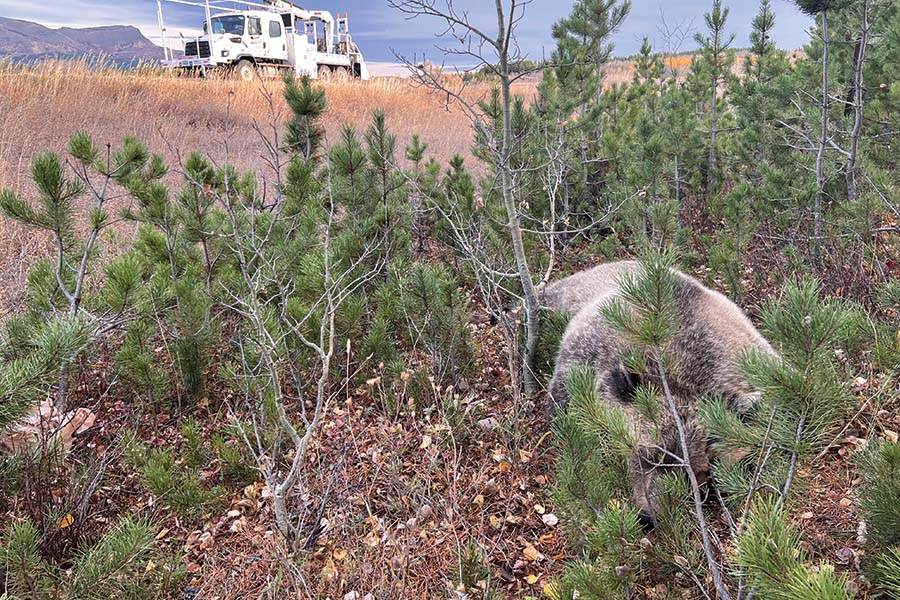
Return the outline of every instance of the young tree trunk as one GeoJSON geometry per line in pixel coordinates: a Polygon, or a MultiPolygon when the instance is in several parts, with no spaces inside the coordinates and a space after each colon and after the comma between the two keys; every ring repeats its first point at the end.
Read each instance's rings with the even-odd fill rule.
{"type": "Polygon", "coordinates": [[[848,200],[853,201],[857,200],[857,188],[855,179],[859,140],[862,128],[863,110],[863,69],[869,29],[868,16],[869,0],[863,0],[862,5],[861,31],[856,58],[853,84],[854,90],[854,122],[850,137],[850,147],[846,169],[846,176],[848,200]]]}
{"type": "MultiPolygon", "coordinates": [[[[391,235],[391,225],[387,184],[388,186],[387,167],[381,169],[382,197],[382,204],[384,212],[384,219],[383,232],[385,247],[385,265],[389,266],[392,260],[391,235]]],[[[385,268],[385,278],[388,283],[390,279],[391,268],[385,268]]]]}
{"type": "Polygon", "coordinates": [[[650,187],[650,202],[652,218],[650,223],[651,231],[651,238],[654,244],[656,245],[660,243],[658,227],[658,210],[657,187],[657,176],[654,174],[650,187]]]}
{"type": "Polygon", "coordinates": [[[647,202],[647,197],[645,193],[641,198],[641,230],[643,235],[645,239],[649,239],[648,213],[647,202]]]}
{"type": "Polygon", "coordinates": [[[743,212],[739,211],[735,227],[735,233],[736,265],[737,269],[734,292],[736,301],[739,305],[743,304],[743,288],[741,278],[741,273],[743,257],[742,246],[742,228],[743,212]]]}
{"type": "MultiPolygon", "coordinates": [[[[523,239],[519,212],[515,199],[510,162],[512,132],[511,127],[511,94],[508,58],[509,42],[501,0],[496,0],[496,7],[498,23],[498,42],[502,107],[502,136],[499,160],[503,198],[508,220],[508,228],[525,304],[525,328],[526,336],[523,360],[523,381],[525,393],[531,397],[536,391],[537,383],[534,374],[533,366],[539,335],[539,316],[540,308],[536,290],[527,260],[523,239]]],[[[510,14],[509,19],[514,19],[515,15],[510,14]]]]}
{"type": "Polygon", "coordinates": [[[707,197],[710,199],[715,192],[717,187],[716,166],[717,159],[716,152],[718,110],[717,112],[718,97],[717,93],[718,89],[718,77],[714,75],[712,86],[712,95],[710,145],[708,164],[708,178],[707,197]]]}
{"type": "Polygon", "coordinates": [[[684,423],[669,387],[668,381],[662,358],[657,355],[654,359],[663,389],[663,393],[671,416],[676,427],[681,453],[682,465],[687,475],[691,490],[695,515],[702,539],[702,545],[707,561],[711,577],[719,600],[731,600],[731,596],[726,588],[721,569],[714,553],[711,530],[706,520],[703,505],[703,500],[699,482],[690,461],[690,455],[684,423]]]}
{"type": "Polygon", "coordinates": [[[821,127],[816,164],[816,173],[817,189],[814,208],[814,227],[813,234],[814,238],[812,246],[814,255],[818,255],[819,240],[822,230],[822,216],[825,182],[825,158],[828,129],[828,109],[829,105],[828,86],[829,46],[827,11],[822,11],[823,62],[822,69],[821,127]]]}
{"type": "Polygon", "coordinates": [[[676,207],[676,213],[680,224],[681,214],[680,216],[681,206],[681,184],[680,179],[679,156],[676,152],[674,159],[674,182],[675,190],[674,188],[676,207]]]}

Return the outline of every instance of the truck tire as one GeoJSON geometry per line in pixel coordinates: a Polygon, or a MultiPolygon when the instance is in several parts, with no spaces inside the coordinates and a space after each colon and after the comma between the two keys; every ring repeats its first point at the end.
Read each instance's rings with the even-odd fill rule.
{"type": "Polygon", "coordinates": [[[332,71],[330,67],[326,65],[323,65],[318,68],[318,79],[320,82],[327,83],[332,80],[332,71]]]}
{"type": "Polygon", "coordinates": [[[333,77],[334,81],[342,83],[348,82],[350,79],[350,73],[346,67],[341,66],[334,69],[333,77]]]}
{"type": "Polygon", "coordinates": [[[246,59],[241,59],[234,68],[234,75],[236,79],[248,82],[255,80],[258,74],[254,63],[246,59]]]}

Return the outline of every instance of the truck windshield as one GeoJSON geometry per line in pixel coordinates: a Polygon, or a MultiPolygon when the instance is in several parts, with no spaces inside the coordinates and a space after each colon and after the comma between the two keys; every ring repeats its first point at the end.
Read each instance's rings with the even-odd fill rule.
{"type": "MultiPolygon", "coordinates": [[[[236,15],[217,17],[211,19],[212,28],[213,34],[222,34],[243,36],[244,32],[245,20],[243,16],[236,15]]],[[[206,25],[204,22],[204,32],[206,32],[206,25]]]]}

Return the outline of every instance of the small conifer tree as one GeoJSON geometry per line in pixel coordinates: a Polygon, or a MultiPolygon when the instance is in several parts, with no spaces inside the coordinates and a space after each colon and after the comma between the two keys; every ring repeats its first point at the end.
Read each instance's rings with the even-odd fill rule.
{"type": "Polygon", "coordinates": [[[637,444],[637,436],[624,414],[598,398],[595,376],[590,368],[571,370],[567,383],[570,404],[554,418],[554,431],[559,447],[554,496],[570,538],[579,549],[580,559],[569,566],[553,588],[553,596],[561,600],[579,597],[594,599],[624,597],[639,576],[643,554],[640,544],[643,533],[637,509],[631,501],[631,486],[628,480],[628,461],[637,444]]]}
{"type": "Polygon", "coordinates": [[[710,267],[712,272],[723,277],[729,291],[736,302],[740,303],[743,297],[743,268],[744,254],[757,224],[753,208],[756,198],[753,187],[747,183],[740,183],[721,198],[716,207],[725,225],[716,244],[710,248],[710,267]]]}
{"type": "Polygon", "coordinates": [[[0,433],[18,422],[46,393],[51,386],[60,366],[69,364],[89,342],[91,330],[89,324],[82,320],[52,319],[44,324],[29,328],[30,335],[28,341],[22,344],[11,345],[6,339],[0,346],[0,427],[0,433]]]}
{"type": "Polygon", "coordinates": [[[859,503],[865,525],[866,554],[862,567],[868,578],[872,580],[892,598],[900,598],[900,503],[896,500],[900,494],[900,443],[883,441],[871,444],[856,460],[862,477],[859,496],[859,503]]]}
{"type": "Polygon", "coordinates": [[[730,49],[735,37],[725,32],[730,9],[722,4],[722,0],[713,0],[711,11],[704,16],[708,32],[705,36],[699,33],[695,35],[695,41],[700,47],[701,60],[696,63],[698,69],[710,84],[708,89],[710,126],[709,130],[707,176],[707,198],[711,198],[719,186],[718,139],[720,124],[720,84],[727,79],[734,57],[730,49]]]}
{"type": "Polygon", "coordinates": [[[375,355],[388,361],[397,358],[396,345],[390,337],[391,333],[402,335],[405,347],[414,351],[420,348],[426,352],[430,360],[431,373],[437,385],[455,384],[470,372],[473,360],[470,335],[468,327],[468,310],[456,279],[445,266],[421,262],[409,264],[395,264],[388,282],[376,292],[379,306],[375,321],[366,338],[365,347],[375,355]]]}
{"type": "Polygon", "coordinates": [[[834,566],[824,562],[812,567],[802,546],[799,533],[789,522],[780,499],[769,497],[755,499],[748,515],[746,527],[737,540],[737,564],[747,579],[748,587],[753,596],[765,600],[850,600],[854,595],[849,591],[847,575],[835,573],[834,566]]]}
{"type": "Polygon", "coordinates": [[[453,571],[452,578],[454,583],[455,593],[463,595],[474,600],[499,600],[500,596],[499,584],[491,571],[490,564],[481,549],[473,543],[469,543],[459,549],[457,554],[456,567],[453,571]]]}
{"type": "Polygon", "coordinates": [[[163,596],[173,590],[185,573],[180,560],[167,557],[158,546],[155,539],[157,528],[148,521],[132,517],[125,517],[93,545],[78,550],[66,564],[58,564],[44,557],[39,546],[40,532],[32,523],[25,521],[13,523],[6,531],[0,546],[0,569],[4,574],[5,591],[15,597],[43,600],[62,597],[80,598],[86,600],[103,600],[114,597],[152,600],[163,596]]]}
{"type": "Polygon", "coordinates": [[[369,166],[378,200],[375,210],[375,227],[380,226],[382,238],[381,251],[385,263],[389,264],[398,254],[402,255],[409,246],[408,231],[410,219],[410,206],[402,193],[405,187],[405,181],[397,166],[396,147],[396,137],[388,131],[385,114],[382,110],[376,110],[373,115],[373,120],[365,135],[369,166]]]}
{"type": "Polygon", "coordinates": [[[414,134],[410,143],[405,149],[405,157],[413,165],[408,174],[410,185],[409,203],[412,214],[412,230],[414,234],[416,245],[416,252],[420,254],[424,251],[424,245],[427,233],[425,228],[426,222],[424,201],[427,196],[427,191],[434,186],[433,178],[428,178],[428,165],[425,160],[425,155],[429,145],[422,142],[418,134],[414,134]]]}
{"type": "MultiPolygon", "coordinates": [[[[115,196],[112,187],[118,184],[125,185],[136,176],[146,181],[158,180],[165,173],[160,156],[151,156],[143,145],[133,138],[125,138],[120,149],[113,151],[109,145],[103,154],[88,134],[79,131],[69,140],[68,149],[74,176],[68,179],[60,156],[52,153],[44,153],[35,158],[32,165],[32,178],[38,190],[38,202],[36,206],[8,190],[0,191],[0,212],[28,227],[49,233],[53,240],[53,259],[39,264],[29,282],[33,293],[30,319],[18,321],[10,332],[19,339],[37,334],[45,320],[56,317],[89,323],[91,335],[117,328],[123,323],[122,316],[136,280],[133,263],[122,261],[113,268],[118,276],[108,279],[104,294],[95,297],[91,293],[90,277],[93,273],[101,234],[114,222],[108,206],[115,196]],[[82,236],[75,225],[77,200],[85,195],[91,199],[87,233],[82,236]],[[105,305],[103,299],[113,299],[114,306],[105,305]]],[[[56,389],[56,405],[61,411],[65,406],[69,374],[67,360],[60,364],[56,389]]]]}
{"type": "Polygon", "coordinates": [[[742,420],[729,412],[721,400],[711,400],[703,405],[702,416],[718,450],[723,456],[744,456],[749,458],[731,463],[720,462],[715,475],[721,490],[742,504],[762,488],[779,490],[783,500],[788,500],[800,464],[818,454],[830,440],[852,403],[834,351],[845,335],[852,312],[839,301],[819,299],[820,285],[811,279],[787,284],[780,300],[770,301],[763,310],[763,332],[781,353],[781,357],[751,353],[743,358],[743,367],[755,389],[761,390],[761,397],[753,411],[742,420]]]}
{"type": "Polygon", "coordinates": [[[324,89],[313,87],[311,80],[307,77],[303,77],[298,84],[295,77],[288,75],[285,79],[285,99],[291,111],[291,117],[288,123],[285,138],[288,152],[294,156],[300,157],[306,161],[315,162],[319,159],[319,155],[324,137],[324,129],[321,123],[321,119],[327,109],[327,97],[324,89]]]}

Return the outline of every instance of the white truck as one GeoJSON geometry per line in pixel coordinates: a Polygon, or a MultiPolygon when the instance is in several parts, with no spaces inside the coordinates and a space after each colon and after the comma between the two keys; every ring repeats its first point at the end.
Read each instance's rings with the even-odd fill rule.
{"type": "Polygon", "coordinates": [[[265,3],[241,2],[242,10],[229,10],[213,13],[212,8],[220,8],[220,1],[213,6],[206,0],[202,3],[185,0],[157,0],[159,25],[165,54],[164,67],[177,71],[198,73],[204,76],[214,72],[225,72],[248,82],[262,74],[275,74],[290,69],[301,75],[324,81],[347,81],[351,79],[368,80],[369,73],[363,56],[349,33],[349,18],[347,14],[335,18],[329,11],[307,10],[282,0],[260,0],[265,3]],[[183,56],[168,47],[167,32],[163,12],[163,1],[204,8],[206,12],[202,35],[192,39],[183,39],[183,56]]]}

